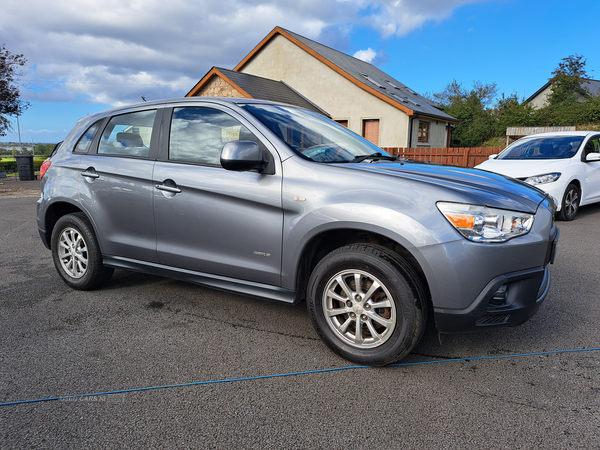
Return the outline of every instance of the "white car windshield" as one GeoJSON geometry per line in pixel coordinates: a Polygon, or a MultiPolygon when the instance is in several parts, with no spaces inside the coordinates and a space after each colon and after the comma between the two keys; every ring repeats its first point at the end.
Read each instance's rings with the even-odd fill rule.
{"type": "Polygon", "coordinates": [[[517,141],[508,147],[498,155],[497,159],[566,159],[575,156],[584,138],[583,136],[551,136],[541,137],[525,137],[517,141]]]}
{"type": "Polygon", "coordinates": [[[396,159],[385,152],[381,149],[342,126],[315,113],[297,108],[292,107],[256,104],[248,104],[243,107],[259,120],[292,149],[301,156],[316,162],[329,163],[338,163],[359,162],[366,159],[396,159]]]}

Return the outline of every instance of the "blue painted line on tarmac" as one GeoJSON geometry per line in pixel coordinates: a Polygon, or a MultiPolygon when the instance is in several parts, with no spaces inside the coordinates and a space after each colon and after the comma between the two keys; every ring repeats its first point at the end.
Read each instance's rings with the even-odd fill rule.
{"type": "MultiPolygon", "coordinates": [[[[264,379],[325,373],[346,370],[364,369],[371,368],[371,366],[347,366],[336,368],[268,375],[240,378],[226,379],[196,382],[128,389],[62,396],[0,403],[0,407],[5,406],[35,403],[91,397],[147,391],[162,389],[177,388],[212,384],[237,382],[246,381],[254,381],[264,379]]],[[[466,361],[487,360],[539,356],[558,354],[584,352],[600,351],[600,348],[586,348],[582,349],[560,350],[518,354],[460,358],[446,359],[408,363],[402,363],[392,364],[386,367],[402,367],[444,363],[466,361]]]]}

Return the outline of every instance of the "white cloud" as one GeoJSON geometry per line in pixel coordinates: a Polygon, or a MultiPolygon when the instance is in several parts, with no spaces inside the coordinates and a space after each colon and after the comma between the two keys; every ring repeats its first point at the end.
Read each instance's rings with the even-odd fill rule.
{"type": "Polygon", "coordinates": [[[369,2],[370,9],[373,13],[366,15],[366,20],[373,28],[377,29],[384,38],[388,38],[393,36],[400,37],[420,28],[428,21],[440,22],[449,18],[456,9],[467,4],[476,3],[490,0],[376,0],[369,2]]]}
{"type": "MultiPolygon", "coordinates": [[[[24,99],[44,101],[67,101],[98,102],[115,105],[140,101],[143,94],[148,100],[183,95],[213,66],[233,67],[277,25],[337,48],[349,46],[353,25],[360,24],[374,27],[384,37],[401,36],[421,26],[426,22],[445,20],[457,7],[480,0],[338,0],[325,2],[321,0],[262,0],[221,0],[217,2],[209,0],[136,0],[124,2],[120,0],[79,0],[75,8],[72,0],[30,0],[4,2],[0,16],[0,36],[11,52],[24,54],[32,68],[22,79],[31,89],[22,91],[24,99]]],[[[371,48],[357,52],[357,57],[371,62],[378,54],[371,48]]]]}
{"type": "Polygon", "coordinates": [[[377,55],[377,54],[373,49],[369,48],[365,50],[360,50],[356,52],[353,56],[358,59],[359,59],[368,63],[370,63],[374,60],[377,55]]]}

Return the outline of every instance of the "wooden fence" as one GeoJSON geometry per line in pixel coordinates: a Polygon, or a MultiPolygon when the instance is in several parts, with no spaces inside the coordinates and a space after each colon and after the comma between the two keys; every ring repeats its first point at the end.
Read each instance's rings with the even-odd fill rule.
{"type": "Polygon", "coordinates": [[[489,155],[500,153],[505,147],[485,147],[463,148],[423,148],[425,147],[413,148],[382,147],[382,149],[388,153],[394,155],[400,155],[407,159],[419,161],[423,161],[458,166],[469,167],[473,167],[488,159],[489,155]]]}

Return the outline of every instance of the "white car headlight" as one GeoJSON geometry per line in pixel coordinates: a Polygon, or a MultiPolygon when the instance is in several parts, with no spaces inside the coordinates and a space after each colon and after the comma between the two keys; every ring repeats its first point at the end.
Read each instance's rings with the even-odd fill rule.
{"type": "Polygon", "coordinates": [[[550,173],[529,177],[524,180],[527,183],[533,185],[544,184],[553,182],[557,181],[560,177],[562,173],[550,173]]]}
{"type": "Polygon", "coordinates": [[[466,238],[472,241],[477,242],[489,243],[496,242],[503,242],[516,237],[524,235],[530,231],[534,221],[534,215],[530,214],[506,210],[485,207],[485,206],[465,204],[445,202],[438,202],[437,206],[440,211],[451,224],[466,238]]]}

